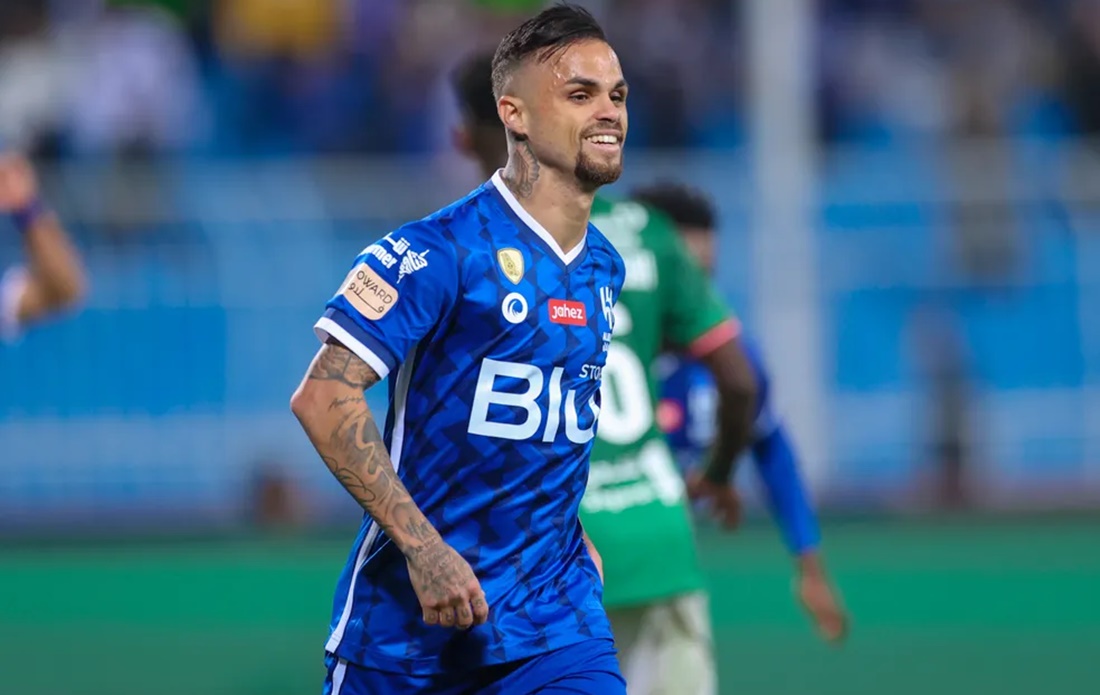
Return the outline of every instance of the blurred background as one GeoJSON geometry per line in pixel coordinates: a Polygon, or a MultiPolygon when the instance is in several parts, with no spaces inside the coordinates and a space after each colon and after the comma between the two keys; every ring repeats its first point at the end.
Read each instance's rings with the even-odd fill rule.
{"type": "MultiPolygon", "coordinates": [[[[612,193],[669,176],[703,187],[722,212],[718,285],[764,345],[824,518],[825,551],[855,619],[851,643],[836,651],[818,644],[789,594],[789,567],[777,535],[761,515],[732,538],[700,530],[713,590],[723,693],[1100,693],[1100,222],[1100,0],[602,0],[585,3],[606,26],[632,87],[626,172],[612,193]]],[[[288,410],[288,400],[317,346],[311,325],[359,250],[397,225],[430,212],[481,182],[452,149],[448,72],[468,51],[489,45],[543,3],[518,0],[5,0],[0,3],[0,142],[33,154],[46,193],[84,254],[93,289],[82,311],[0,348],[0,691],[69,694],[318,692],[332,590],[357,526],[358,509],[323,467],[288,410]]],[[[19,234],[0,225],[0,269],[20,258],[19,234]]]]}

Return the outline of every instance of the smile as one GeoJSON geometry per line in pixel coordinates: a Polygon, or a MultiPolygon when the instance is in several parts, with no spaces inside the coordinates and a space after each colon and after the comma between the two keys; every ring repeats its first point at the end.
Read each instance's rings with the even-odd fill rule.
{"type": "Polygon", "coordinates": [[[621,140],[620,136],[612,134],[599,134],[588,136],[584,139],[588,142],[604,148],[611,148],[618,149],[621,144],[621,140]]]}

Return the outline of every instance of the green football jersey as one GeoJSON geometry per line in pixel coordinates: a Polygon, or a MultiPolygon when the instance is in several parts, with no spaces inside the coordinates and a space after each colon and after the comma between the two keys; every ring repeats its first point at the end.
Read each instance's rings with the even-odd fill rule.
{"type": "Polygon", "coordinates": [[[695,342],[724,328],[732,318],[725,304],[718,298],[707,275],[695,262],[670,220],[635,202],[613,202],[597,198],[593,206],[592,223],[611,240],[626,262],[625,284],[615,308],[615,328],[602,378],[601,408],[588,485],[581,509],[582,523],[604,560],[605,583],[604,602],[610,608],[647,603],[702,588],[704,581],[697,559],[693,526],[683,480],[657,423],[656,408],[659,393],[652,365],[660,353],[669,346],[689,350],[695,342]]]}

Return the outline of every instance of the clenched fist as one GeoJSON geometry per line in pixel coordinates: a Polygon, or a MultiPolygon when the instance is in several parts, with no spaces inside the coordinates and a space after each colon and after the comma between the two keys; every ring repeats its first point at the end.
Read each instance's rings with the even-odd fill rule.
{"type": "Polygon", "coordinates": [[[414,549],[406,555],[410,578],[422,608],[425,624],[465,629],[485,623],[488,617],[489,608],[483,590],[470,565],[450,546],[440,539],[414,549]]]}

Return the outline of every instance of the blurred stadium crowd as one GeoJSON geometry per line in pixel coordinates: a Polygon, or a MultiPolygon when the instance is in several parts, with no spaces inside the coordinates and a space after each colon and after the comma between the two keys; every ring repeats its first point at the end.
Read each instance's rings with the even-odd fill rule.
{"type": "MultiPolygon", "coordinates": [[[[322,514],[345,498],[288,422],[286,400],[315,341],[308,327],[354,253],[404,220],[418,217],[478,183],[453,150],[450,131],[457,113],[447,80],[454,65],[473,48],[495,44],[505,29],[543,3],[531,0],[6,0],[0,3],[0,144],[33,153],[47,194],[86,256],[92,291],[76,319],[32,331],[21,344],[0,349],[0,523],[42,517],[42,510],[148,513],[174,509],[189,520],[237,515],[242,499],[281,499],[279,479],[303,479],[322,514]],[[35,370],[47,345],[55,365],[47,379],[35,370]],[[86,442],[74,451],[58,430],[86,442]]],[[[812,197],[806,214],[816,279],[800,308],[821,321],[816,376],[779,380],[781,399],[797,405],[815,387],[825,401],[809,414],[828,435],[807,453],[809,478],[825,504],[897,507],[935,486],[941,502],[995,505],[1058,506],[1100,500],[1100,233],[1100,42],[1100,0],[817,0],[810,53],[818,149],[811,155],[812,197]]],[[[671,176],[706,189],[722,212],[718,286],[752,329],[791,323],[759,308],[758,201],[754,199],[749,52],[745,0],[588,0],[616,45],[631,83],[629,156],[620,188],[671,176]]],[[[21,259],[19,238],[0,226],[0,271],[21,259]]],[[[783,272],[764,278],[783,294],[783,272]]]]}
{"type": "MultiPolygon", "coordinates": [[[[0,137],[43,156],[174,154],[271,155],[294,153],[424,153],[448,148],[446,124],[454,110],[446,90],[446,75],[465,48],[493,43],[515,17],[540,4],[527,0],[11,0],[0,5],[0,137]]],[[[942,136],[1062,136],[1100,132],[1100,1],[1088,0],[820,0],[817,15],[818,131],[825,142],[879,143],[942,136]]],[[[587,3],[605,22],[633,81],[630,146],[637,148],[731,148],[745,143],[744,48],[736,0],[596,0],[587,3]]]]}

